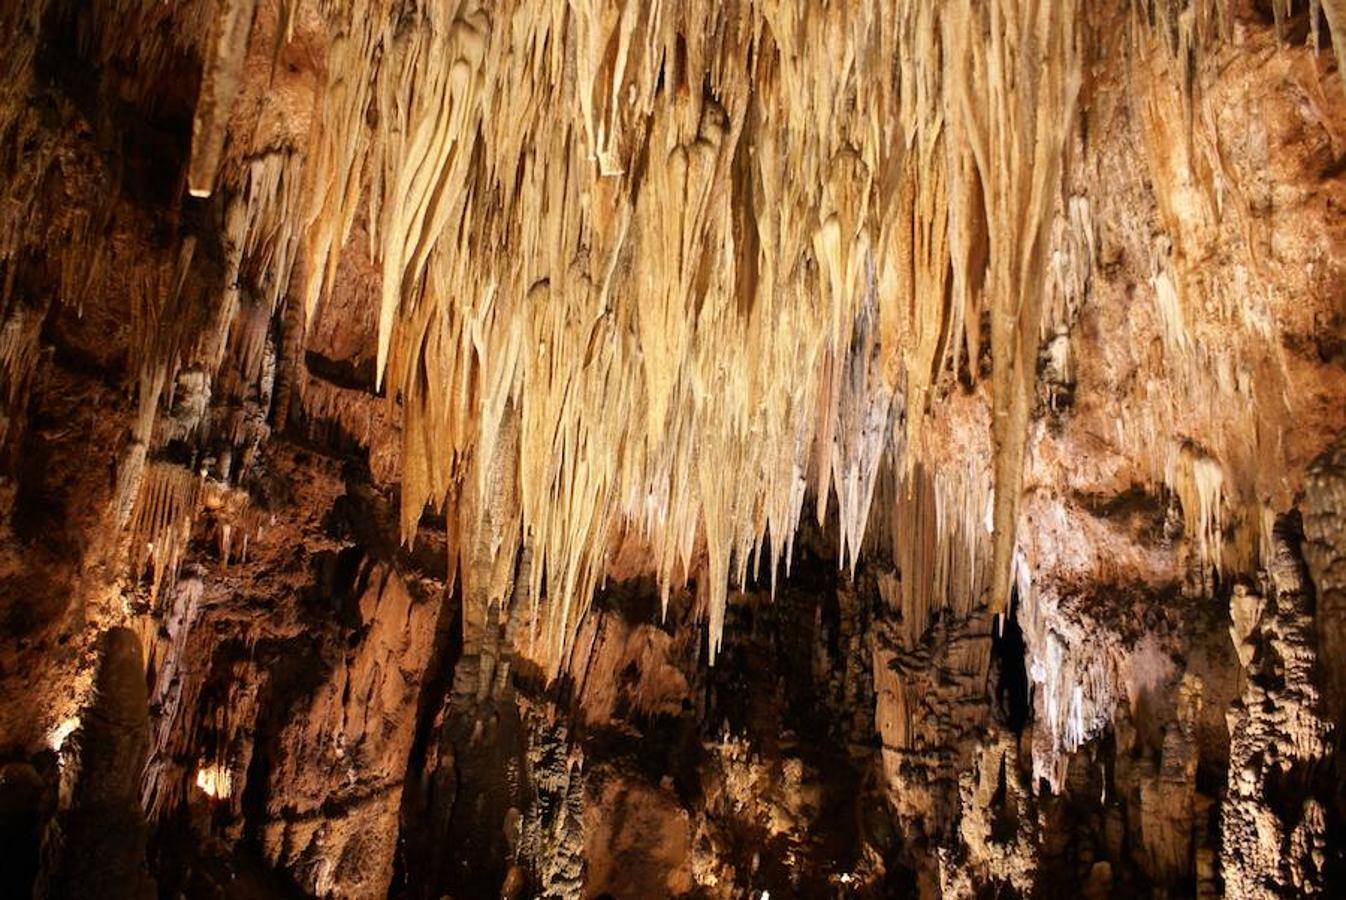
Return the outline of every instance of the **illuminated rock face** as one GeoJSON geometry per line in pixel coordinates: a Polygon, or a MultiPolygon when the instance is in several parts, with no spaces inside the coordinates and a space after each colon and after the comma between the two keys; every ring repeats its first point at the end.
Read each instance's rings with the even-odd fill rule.
{"type": "Polygon", "coordinates": [[[850,0],[843,2],[576,0],[428,3],[381,0],[39,0],[0,8],[0,841],[17,860],[0,874],[6,895],[641,896],[976,896],[999,891],[1254,896],[1344,893],[1342,738],[1346,708],[1342,433],[1346,431],[1346,38],[1342,0],[850,0]]]}

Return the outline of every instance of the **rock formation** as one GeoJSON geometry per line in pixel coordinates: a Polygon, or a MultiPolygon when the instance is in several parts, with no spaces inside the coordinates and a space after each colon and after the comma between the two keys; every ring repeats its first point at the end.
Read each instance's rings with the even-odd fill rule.
{"type": "Polygon", "coordinates": [[[0,835],[4,897],[637,897],[1338,896],[1346,885],[1346,3],[1341,0],[182,0],[36,0],[0,5],[0,835]]]}

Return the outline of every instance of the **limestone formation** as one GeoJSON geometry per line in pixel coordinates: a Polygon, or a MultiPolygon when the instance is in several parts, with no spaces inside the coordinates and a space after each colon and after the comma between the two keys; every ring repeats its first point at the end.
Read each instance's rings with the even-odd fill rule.
{"type": "Polygon", "coordinates": [[[1346,0],[37,0],[0,4],[0,839],[4,896],[640,897],[1290,896],[1346,894],[1346,214],[1346,0]]]}

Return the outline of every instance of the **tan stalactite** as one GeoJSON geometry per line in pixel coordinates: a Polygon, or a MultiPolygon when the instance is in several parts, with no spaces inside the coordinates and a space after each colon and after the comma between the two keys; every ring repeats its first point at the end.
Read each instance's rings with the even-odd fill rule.
{"type": "Polygon", "coordinates": [[[1211,565],[1217,570],[1221,570],[1225,529],[1224,473],[1218,462],[1188,444],[1175,454],[1165,480],[1173,487],[1183,511],[1185,531],[1193,545],[1197,560],[1203,569],[1211,565]]]}
{"type": "MultiPolygon", "coordinates": [[[[537,552],[530,594],[561,619],[544,627],[557,659],[601,574],[613,532],[636,528],[650,542],[663,589],[705,564],[712,649],[717,645],[729,585],[744,582],[768,532],[771,578],[787,558],[810,470],[820,515],[835,490],[852,561],[863,540],[882,453],[908,455],[933,404],[933,386],[964,342],[975,353],[979,303],[992,303],[995,338],[1002,466],[997,526],[1009,548],[1036,347],[1045,237],[1078,77],[1072,12],[1030,4],[968,4],[939,12],[917,3],[891,10],[766,4],[715,14],[709,5],[545,4],[529,30],[520,7],[419,12],[397,35],[366,28],[364,41],[384,54],[373,76],[379,126],[309,164],[364,170],[383,268],[378,369],[406,409],[403,533],[412,534],[424,503],[443,503],[496,452],[505,399],[522,419],[519,446],[523,537],[537,552]],[[949,264],[952,252],[976,260],[982,220],[1008,232],[991,253],[990,284],[949,264]],[[1046,48],[1026,92],[1006,94],[1005,74],[1030,39],[1046,48]],[[984,149],[952,178],[944,123],[953,117],[984,149]],[[887,448],[892,395],[902,390],[907,425],[898,445],[887,448]],[[957,40],[975,69],[940,63],[948,40],[957,40]],[[749,205],[751,242],[735,227],[734,204],[749,205]],[[572,82],[553,46],[562,40],[575,65],[572,82]],[[898,66],[898,86],[872,74],[898,66]],[[990,115],[1006,99],[1018,104],[998,120],[990,115]]],[[[321,297],[344,226],[328,212],[352,205],[326,188],[315,193],[308,297],[321,297]]],[[[364,103],[344,76],[327,97],[328,110],[351,123],[364,103]]]]}
{"type": "Polygon", "coordinates": [[[378,374],[381,382],[392,338],[393,323],[404,286],[414,290],[423,275],[429,254],[447,225],[448,218],[463,201],[470,158],[471,129],[479,119],[480,94],[484,84],[483,66],[489,23],[485,9],[465,9],[451,21],[435,21],[436,13],[426,10],[428,41],[407,47],[396,93],[391,96],[394,106],[383,112],[400,120],[391,150],[390,192],[384,202],[382,231],[383,295],[379,319],[378,374]]]}
{"type": "MultiPolygon", "coordinates": [[[[1226,0],[447,0],[104,0],[91,6],[38,0],[0,13],[0,269],[0,460],[21,462],[0,497],[15,506],[2,573],[21,593],[20,628],[54,611],[0,674],[37,686],[1,725],[60,750],[94,678],[83,636],[128,622],[145,648],[155,728],[142,803],[166,825],[186,806],[228,844],[256,836],[267,862],[312,893],[379,894],[443,845],[430,828],[423,853],[398,848],[467,795],[453,786],[470,757],[509,746],[507,832],[512,870],[577,895],[614,853],[594,842],[584,877],[578,811],[601,822],[649,797],[615,789],[629,767],[567,755],[572,744],[723,706],[723,677],[699,686],[693,666],[722,656],[754,681],[759,653],[801,656],[821,710],[844,713],[836,751],[880,763],[856,783],[858,864],[915,863],[924,890],[971,894],[994,883],[1025,892],[1068,871],[1090,872],[1088,894],[1142,880],[1252,896],[1317,887],[1334,821],[1317,799],[1272,811],[1265,798],[1285,782],[1316,791],[1334,753],[1325,711],[1346,708],[1346,666],[1334,664],[1333,619],[1346,619],[1346,568],[1333,556],[1346,459],[1314,457],[1346,427],[1339,328],[1342,90],[1329,55],[1291,42],[1305,21],[1275,0],[1277,26],[1226,0]],[[1098,840],[1055,840],[1070,804],[1094,794],[1098,840]],[[1232,585],[1233,664],[1203,588],[1232,585]],[[1274,533],[1271,512],[1302,508],[1312,587],[1299,569],[1293,515],[1274,533]],[[805,578],[766,609],[763,588],[790,574],[798,531],[805,578]],[[1225,743],[1233,763],[1215,816],[1210,777],[1225,743]],[[551,727],[572,698],[589,735],[551,727]],[[882,798],[904,841],[875,832],[882,798]],[[646,609],[647,576],[656,580],[666,622],[646,609]],[[830,557],[848,577],[816,571],[830,557]]],[[[729,854],[708,823],[741,794],[792,794],[786,868],[805,875],[808,824],[823,824],[789,734],[760,747],[724,735],[680,847],[694,868],[729,854]]],[[[782,870],[770,859],[718,881],[724,891],[782,870]]],[[[792,676],[767,689],[767,725],[797,688],[792,676]]],[[[1341,0],[1317,0],[1308,13],[1345,28],[1341,0]]],[[[674,811],[685,798],[682,780],[653,799],[674,811]]]]}
{"type": "Polygon", "coordinates": [[[224,146],[227,122],[239,84],[257,0],[223,0],[211,36],[193,123],[192,150],[188,174],[188,189],[194,196],[205,197],[211,194],[224,146]]]}
{"type": "MultiPolygon", "coordinates": [[[[493,502],[489,474],[502,464],[518,475],[513,509],[449,517],[457,524],[519,522],[515,538],[533,553],[528,596],[546,610],[541,629],[557,663],[620,541],[641,541],[664,593],[702,571],[713,648],[732,587],[787,571],[807,493],[821,516],[835,501],[846,560],[853,564],[876,518],[892,522],[924,477],[939,485],[936,556],[981,559],[988,517],[994,546],[984,570],[956,580],[997,611],[1008,601],[1040,345],[1070,328],[1062,284],[1088,278],[1047,258],[1056,232],[1092,229],[1088,201],[1063,190],[1087,33],[1081,3],[1020,0],[872,3],[543,0],[401,6],[388,0],[194,3],[178,12],[130,0],[115,5],[134,23],[191,20],[141,62],[156,73],[186,50],[203,60],[188,187],[222,193],[226,283],[205,347],[181,346],[167,329],[151,349],[142,398],[153,417],[185,363],[218,370],[224,328],[246,359],[260,360],[252,316],[239,316],[238,282],[249,281],[261,316],[289,303],[308,320],[335,289],[342,253],[357,233],[377,274],[377,377],[401,427],[402,534],[412,539],[425,509],[493,502]],[[303,43],[315,87],[297,138],[251,147],[231,97],[240,59],[280,58],[303,43]],[[940,469],[970,455],[935,445],[933,423],[958,414],[992,473],[940,469]],[[956,410],[970,396],[992,408],[989,422],[956,410]]],[[[1204,300],[1182,253],[1209,222],[1190,221],[1166,174],[1185,159],[1205,198],[1224,181],[1211,111],[1182,59],[1220,40],[1227,26],[1221,2],[1136,4],[1132,61],[1142,146],[1173,255],[1156,252],[1152,280],[1171,365],[1204,372],[1190,399],[1214,410],[1221,396],[1275,396],[1277,358],[1266,352],[1251,373],[1193,347],[1191,304],[1204,300]],[[1193,138],[1173,147],[1160,120],[1186,121],[1193,138]]],[[[1207,528],[1259,521],[1276,433],[1256,422],[1254,441],[1218,435],[1207,452],[1223,474],[1222,521],[1190,509],[1212,564],[1244,564],[1249,554],[1207,528]]],[[[1187,469],[1165,470],[1185,438],[1171,408],[1121,412],[1123,441],[1156,443],[1149,477],[1179,488],[1187,469]]],[[[100,61],[124,58],[131,48],[105,28],[88,52],[100,61]]],[[[124,522],[137,495],[135,447],[117,509],[124,522]]],[[[464,564],[479,536],[461,533],[450,552],[464,564]]],[[[162,311],[149,310],[143,330],[156,334],[162,311]]]]}
{"type": "Polygon", "coordinates": [[[990,312],[996,453],[995,540],[991,605],[996,612],[1007,607],[1011,586],[1011,572],[1044,291],[1044,267],[1052,210],[1081,78],[1076,4],[1031,0],[1019,3],[994,1],[977,7],[965,0],[945,23],[946,51],[964,67],[956,79],[956,112],[965,122],[983,188],[991,240],[986,295],[990,312]]]}
{"type": "MultiPolygon", "coordinates": [[[[1341,34],[1346,25],[1346,2],[1342,0],[1315,0],[1310,6],[1317,7],[1321,4],[1321,9],[1327,20],[1331,33],[1335,36],[1341,34]]],[[[1334,38],[1332,42],[1339,74],[1346,82],[1346,42],[1334,38]]],[[[1313,27],[1313,39],[1316,47],[1318,40],[1318,9],[1314,8],[1310,14],[1313,27]]]]}
{"type": "Polygon", "coordinates": [[[149,563],[153,566],[150,596],[152,604],[166,580],[170,585],[176,577],[179,564],[191,536],[193,520],[199,506],[204,481],[194,473],[181,467],[162,463],[150,463],[146,468],[129,529],[132,543],[131,555],[134,574],[139,575],[149,563]]]}

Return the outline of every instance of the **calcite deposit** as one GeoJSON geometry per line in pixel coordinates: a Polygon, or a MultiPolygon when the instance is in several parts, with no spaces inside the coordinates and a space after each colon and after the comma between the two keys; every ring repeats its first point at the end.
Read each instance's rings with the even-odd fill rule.
{"type": "Polygon", "coordinates": [[[658,898],[1346,896],[1346,1],[1300,0],[7,0],[0,15],[0,895],[17,897],[658,898]]]}

